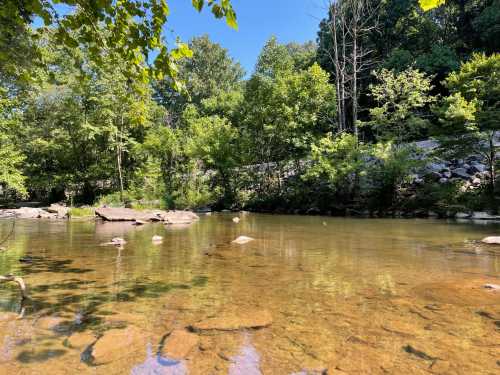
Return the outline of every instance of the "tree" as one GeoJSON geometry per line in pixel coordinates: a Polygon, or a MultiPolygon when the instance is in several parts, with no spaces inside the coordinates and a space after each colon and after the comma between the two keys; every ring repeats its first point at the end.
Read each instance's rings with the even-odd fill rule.
{"type": "MultiPolygon", "coordinates": [[[[39,16],[45,26],[55,28],[58,43],[72,49],[82,46],[88,49],[92,61],[100,64],[102,54],[109,55],[111,51],[120,56],[120,60],[127,62],[127,66],[135,67],[135,71],[129,70],[129,74],[147,79],[149,73],[154,73],[155,78],[170,77],[174,86],[178,88],[176,61],[184,57],[189,57],[191,53],[185,44],[178,43],[176,48],[169,52],[165,41],[162,37],[163,27],[167,21],[170,10],[166,0],[124,0],[120,1],[106,0],[97,1],[49,0],[5,0],[0,10],[0,35],[17,27],[23,27],[30,24],[39,16]],[[152,53],[157,53],[152,64],[153,69],[149,69],[148,60],[152,53]]],[[[230,0],[192,0],[193,7],[199,11],[204,7],[209,7],[216,18],[225,18],[228,25],[237,29],[236,16],[230,0]]],[[[6,54],[2,49],[1,54],[6,54]]]]}
{"type": "Polygon", "coordinates": [[[160,82],[156,85],[157,89],[156,96],[157,100],[168,109],[171,115],[175,116],[175,120],[179,118],[189,102],[199,106],[203,100],[237,89],[244,75],[244,71],[240,64],[236,62],[229,55],[228,51],[216,43],[211,42],[207,35],[203,36],[194,38],[190,41],[189,47],[193,53],[192,58],[186,59],[182,59],[179,63],[179,70],[178,77],[184,84],[185,89],[182,93],[172,87],[171,79],[167,79],[160,82]]]}
{"type": "Polygon", "coordinates": [[[462,64],[459,71],[450,74],[446,81],[446,86],[451,93],[436,110],[440,123],[435,129],[435,133],[441,141],[441,150],[445,155],[458,156],[468,155],[475,152],[483,156],[487,163],[490,177],[489,189],[492,194],[495,188],[496,176],[497,153],[498,149],[495,140],[495,134],[500,128],[500,103],[498,99],[500,95],[500,54],[496,53],[489,56],[482,54],[474,54],[470,60],[462,64]]]}
{"type": "Polygon", "coordinates": [[[387,141],[391,140],[398,144],[406,141],[415,139],[422,135],[422,131],[429,125],[425,117],[429,104],[436,100],[429,94],[432,88],[430,78],[423,73],[413,68],[409,68],[399,73],[385,69],[372,72],[377,82],[369,86],[370,94],[377,106],[369,109],[370,121],[365,122],[362,126],[368,126],[372,128],[378,139],[387,141]]]}

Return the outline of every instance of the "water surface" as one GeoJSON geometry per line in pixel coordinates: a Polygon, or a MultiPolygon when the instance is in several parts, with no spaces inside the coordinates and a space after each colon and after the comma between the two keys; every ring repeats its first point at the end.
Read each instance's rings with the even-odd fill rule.
{"type": "MultiPolygon", "coordinates": [[[[359,219],[241,214],[239,225],[232,222],[233,214],[213,214],[188,227],[166,227],[157,223],[137,228],[127,223],[102,223],[90,221],[17,221],[14,234],[5,245],[8,251],[0,253],[0,273],[22,275],[29,286],[30,299],[21,304],[15,285],[0,284],[0,373],[4,374],[249,374],[318,374],[325,370],[330,374],[492,374],[500,372],[500,292],[483,288],[486,283],[500,284],[500,247],[482,245],[476,241],[488,235],[500,234],[500,226],[494,223],[482,225],[431,220],[359,219]],[[229,315],[249,320],[262,313],[272,315],[272,323],[265,328],[198,332],[199,343],[181,360],[163,355],[165,340],[174,329],[181,330],[207,318],[223,317],[229,315]],[[110,352],[100,364],[92,360],[86,339],[100,340],[119,330],[127,333],[127,343],[118,340],[107,345],[110,352]],[[99,245],[118,235],[128,242],[123,249],[99,245]],[[239,235],[252,236],[254,241],[244,245],[230,244],[239,235]],[[151,240],[153,235],[164,236],[163,244],[155,245],[151,240]],[[22,310],[25,317],[13,320],[13,314],[22,310]],[[81,345],[74,344],[72,340],[81,337],[81,345]]],[[[0,221],[0,236],[9,233],[11,221],[0,221]]]]}

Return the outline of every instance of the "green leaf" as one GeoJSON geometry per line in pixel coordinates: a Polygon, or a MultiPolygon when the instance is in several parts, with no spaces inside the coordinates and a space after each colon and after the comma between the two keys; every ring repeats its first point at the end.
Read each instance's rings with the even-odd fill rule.
{"type": "Polygon", "coordinates": [[[419,3],[421,7],[424,11],[427,11],[435,8],[444,4],[445,2],[445,0],[419,0],[419,3]]]}
{"type": "Polygon", "coordinates": [[[195,9],[200,12],[203,8],[204,2],[204,0],[192,0],[192,4],[195,9]]]}

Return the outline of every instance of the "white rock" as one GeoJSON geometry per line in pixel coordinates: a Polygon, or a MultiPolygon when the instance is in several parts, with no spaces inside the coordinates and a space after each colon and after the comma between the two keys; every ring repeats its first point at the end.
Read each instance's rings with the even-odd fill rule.
{"type": "Polygon", "coordinates": [[[484,288],[489,289],[496,290],[500,290],[500,285],[496,284],[486,284],[485,283],[484,288]]]}
{"type": "Polygon", "coordinates": [[[483,238],[481,242],[487,244],[499,244],[500,246],[500,236],[488,236],[490,237],[483,238]]]}
{"type": "Polygon", "coordinates": [[[235,223],[239,223],[240,221],[241,220],[237,217],[235,217],[231,220],[235,223]]]}
{"type": "Polygon", "coordinates": [[[156,235],[152,237],[152,242],[159,243],[157,242],[161,242],[163,241],[163,237],[158,235],[156,235]]]}
{"type": "Polygon", "coordinates": [[[254,240],[253,238],[246,236],[239,236],[239,237],[232,241],[232,243],[241,244],[245,244],[254,240]]]}
{"type": "Polygon", "coordinates": [[[111,239],[111,243],[115,245],[123,245],[127,243],[123,238],[118,237],[111,239]]]}
{"type": "Polygon", "coordinates": [[[468,213],[462,212],[457,212],[455,216],[457,218],[462,219],[466,218],[470,218],[472,216],[468,213]]]}

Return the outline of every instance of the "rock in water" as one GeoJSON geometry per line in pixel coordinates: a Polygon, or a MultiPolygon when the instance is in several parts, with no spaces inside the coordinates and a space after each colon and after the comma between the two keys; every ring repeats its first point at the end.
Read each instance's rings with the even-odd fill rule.
{"type": "Polygon", "coordinates": [[[232,243],[239,244],[245,244],[254,240],[253,238],[246,236],[239,236],[239,237],[232,241],[232,243]]]}
{"type": "Polygon", "coordinates": [[[102,337],[93,345],[91,353],[92,363],[96,365],[100,365],[115,361],[129,357],[132,352],[139,350],[143,350],[145,351],[147,343],[147,337],[143,334],[141,330],[133,326],[129,326],[124,329],[113,329],[106,331],[102,337]]]}
{"type": "Polygon", "coordinates": [[[133,223],[133,225],[139,226],[144,225],[148,222],[141,220],[135,220],[133,223]]]}
{"type": "Polygon", "coordinates": [[[237,217],[235,217],[231,220],[235,223],[239,223],[240,221],[241,220],[237,217]]]}
{"type": "Polygon", "coordinates": [[[164,344],[162,352],[162,356],[178,360],[186,358],[191,351],[198,345],[199,339],[197,335],[189,332],[185,330],[174,330],[167,338],[164,344]]]}
{"type": "Polygon", "coordinates": [[[108,221],[153,221],[158,219],[153,213],[146,211],[140,211],[128,208],[120,208],[100,207],[95,210],[96,215],[108,221]]]}
{"type": "Polygon", "coordinates": [[[152,237],[152,242],[155,243],[161,243],[163,241],[163,237],[158,235],[156,235],[152,237]]]}
{"type": "Polygon", "coordinates": [[[177,211],[163,211],[160,215],[161,219],[167,224],[171,225],[180,224],[190,224],[198,220],[199,220],[199,216],[194,213],[190,211],[177,211]]]}
{"type": "Polygon", "coordinates": [[[486,284],[485,283],[484,288],[493,290],[500,291],[500,285],[496,284],[486,284]]]}
{"type": "Polygon", "coordinates": [[[190,329],[195,332],[208,331],[235,331],[245,329],[256,329],[266,327],[272,324],[273,320],[271,314],[266,310],[245,310],[238,312],[232,312],[222,313],[218,316],[206,319],[192,325],[190,329]]]}
{"type": "Polygon", "coordinates": [[[69,212],[69,208],[65,206],[58,204],[52,204],[46,209],[49,213],[53,213],[57,215],[57,218],[65,218],[68,216],[69,212]]]}
{"type": "Polygon", "coordinates": [[[500,236],[491,236],[489,237],[483,238],[481,242],[487,244],[495,244],[500,245],[500,236]]]}

